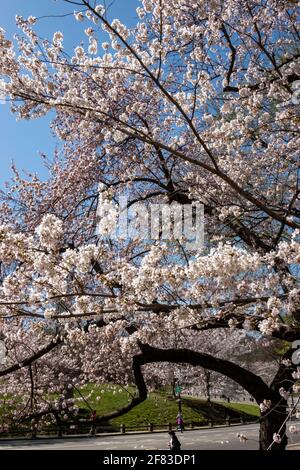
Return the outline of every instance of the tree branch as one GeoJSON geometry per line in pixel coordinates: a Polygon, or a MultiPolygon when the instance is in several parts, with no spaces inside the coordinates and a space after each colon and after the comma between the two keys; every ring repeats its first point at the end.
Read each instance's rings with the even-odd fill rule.
{"type": "Polygon", "coordinates": [[[195,366],[200,366],[206,369],[215,371],[230,378],[243,387],[250,395],[254,397],[257,403],[261,403],[264,399],[274,399],[274,393],[262,379],[253,373],[232,362],[214,357],[210,355],[193,351],[188,349],[161,349],[149,346],[148,344],[139,344],[142,353],[136,357],[136,360],[141,366],[149,363],[167,362],[176,363],[186,363],[195,366]]]}
{"type": "Polygon", "coordinates": [[[64,341],[60,338],[58,338],[46,346],[35,353],[30,357],[17,364],[15,364],[3,370],[0,370],[0,377],[2,377],[19,370],[24,367],[29,366],[38,359],[42,357],[59,345],[64,341]]]}

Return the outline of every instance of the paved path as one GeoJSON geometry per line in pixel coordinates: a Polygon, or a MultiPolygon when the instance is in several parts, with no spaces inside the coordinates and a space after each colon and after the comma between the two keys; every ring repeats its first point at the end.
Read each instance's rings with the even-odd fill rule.
{"type": "MultiPolygon", "coordinates": [[[[143,434],[129,434],[117,436],[103,436],[87,438],[72,438],[52,439],[0,441],[0,450],[10,450],[14,449],[31,450],[60,450],[58,449],[70,450],[166,450],[169,437],[167,432],[163,433],[143,434]]],[[[242,449],[253,450],[258,449],[258,425],[254,424],[250,425],[187,431],[181,434],[177,434],[182,444],[182,450],[235,450],[242,449]],[[246,435],[249,440],[245,444],[240,443],[235,434],[242,433],[246,435]]],[[[300,435],[296,436],[289,440],[290,443],[300,443],[300,435]]]]}

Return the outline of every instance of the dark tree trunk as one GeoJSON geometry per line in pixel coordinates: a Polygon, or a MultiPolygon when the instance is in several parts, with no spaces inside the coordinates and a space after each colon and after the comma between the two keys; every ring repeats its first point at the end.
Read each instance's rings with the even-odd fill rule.
{"type": "Polygon", "coordinates": [[[57,411],[53,411],[53,414],[55,418],[57,426],[58,433],[58,437],[62,437],[62,423],[59,413],[57,411]]]}
{"type": "Polygon", "coordinates": [[[260,426],[259,438],[260,450],[284,450],[288,442],[286,434],[286,425],[282,423],[286,420],[286,401],[282,400],[279,407],[270,412],[266,412],[264,416],[262,416],[260,426]],[[279,433],[281,439],[280,443],[273,442],[273,435],[279,433]]]}
{"type": "Polygon", "coordinates": [[[68,388],[66,392],[65,397],[67,399],[73,399],[74,397],[74,388],[72,387],[73,388],[68,388]]]}
{"type": "Polygon", "coordinates": [[[175,400],[176,396],[176,380],[174,377],[172,380],[172,396],[175,400]]]}
{"type": "Polygon", "coordinates": [[[205,381],[206,394],[207,402],[210,403],[211,401],[211,385],[210,381],[211,377],[211,371],[204,369],[205,381]]]}
{"type": "MultiPolygon", "coordinates": [[[[283,424],[287,417],[287,402],[279,393],[280,387],[287,391],[289,390],[294,380],[292,376],[293,367],[286,367],[282,361],[281,362],[277,372],[270,386],[270,388],[273,394],[272,407],[272,411],[268,410],[262,416],[260,430],[260,450],[266,450],[271,446],[271,450],[284,450],[288,442],[286,434],[286,425],[283,424]],[[279,433],[281,439],[280,443],[273,442],[273,435],[279,433]]],[[[283,356],[284,359],[290,359],[293,350],[289,349],[283,356]]]]}

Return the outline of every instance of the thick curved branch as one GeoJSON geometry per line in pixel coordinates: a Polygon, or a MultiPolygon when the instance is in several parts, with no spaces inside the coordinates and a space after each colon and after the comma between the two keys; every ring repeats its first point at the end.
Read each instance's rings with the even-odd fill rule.
{"type": "Polygon", "coordinates": [[[254,397],[257,403],[261,403],[264,399],[273,399],[275,392],[271,390],[268,386],[260,377],[236,364],[226,360],[220,359],[204,353],[197,352],[187,349],[163,349],[155,348],[145,344],[140,344],[141,354],[136,357],[136,361],[141,365],[160,362],[185,363],[195,366],[200,366],[206,369],[215,371],[224,375],[233,380],[244,388],[250,395],[254,397]]]}
{"type": "Polygon", "coordinates": [[[2,377],[19,370],[24,367],[29,366],[38,359],[42,357],[62,343],[64,341],[60,338],[57,339],[38,351],[28,358],[17,364],[15,364],[3,370],[0,370],[0,377],[2,377]]]}

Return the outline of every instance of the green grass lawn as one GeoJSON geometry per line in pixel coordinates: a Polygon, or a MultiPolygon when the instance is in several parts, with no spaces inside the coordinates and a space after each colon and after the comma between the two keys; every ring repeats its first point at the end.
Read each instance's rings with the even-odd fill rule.
{"type": "Polygon", "coordinates": [[[222,405],[230,409],[234,410],[251,415],[256,416],[258,417],[260,414],[259,406],[246,403],[227,403],[222,405]]]}
{"type": "MultiPolygon", "coordinates": [[[[184,421],[189,422],[201,423],[205,424],[209,419],[213,419],[216,423],[223,422],[226,417],[236,419],[242,416],[247,419],[259,416],[259,408],[252,404],[216,402],[208,403],[204,400],[190,397],[182,397],[182,410],[184,421]]],[[[167,393],[149,393],[148,399],[124,415],[114,419],[109,423],[118,428],[122,423],[128,426],[141,426],[149,423],[158,424],[166,424],[170,422],[175,424],[178,411],[178,402],[166,394],[167,393]]],[[[87,396],[90,392],[92,394],[87,403],[81,402],[80,407],[87,410],[91,408],[97,410],[97,415],[102,416],[127,404],[131,399],[130,394],[120,387],[107,385],[98,387],[91,385],[81,390],[82,395],[87,396]]],[[[129,387],[128,391],[133,394],[135,389],[129,387]]]]}
{"type": "MultiPolygon", "coordinates": [[[[135,391],[134,387],[128,387],[127,389],[129,393],[128,394],[124,388],[120,386],[110,385],[105,385],[97,386],[90,384],[81,389],[81,395],[84,396],[85,397],[91,394],[91,398],[87,398],[87,402],[82,401],[78,404],[81,408],[88,409],[93,409],[97,410],[98,415],[106,414],[109,412],[122,407],[129,403],[131,400],[130,392],[133,395],[135,391]]],[[[78,392],[75,392],[75,397],[79,397],[80,395],[78,392]]]]}
{"type": "MultiPolygon", "coordinates": [[[[106,423],[103,422],[102,430],[109,431],[120,431],[120,425],[124,424],[127,428],[146,427],[150,423],[158,427],[166,426],[169,422],[175,427],[178,410],[178,401],[163,391],[150,393],[147,399],[127,413],[106,423]]],[[[77,403],[79,411],[76,422],[79,418],[80,432],[89,432],[91,410],[96,410],[98,418],[123,407],[130,402],[135,392],[134,387],[122,388],[124,387],[109,384],[98,386],[90,384],[75,392],[74,397],[81,398],[77,403]]],[[[228,417],[234,421],[243,417],[245,421],[253,420],[259,416],[259,409],[256,405],[245,403],[227,403],[214,401],[209,403],[205,400],[193,397],[182,396],[182,411],[184,423],[188,425],[191,421],[197,425],[205,425],[212,419],[215,424],[223,424],[228,417]]],[[[69,433],[70,427],[74,422],[74,417],[70,414],[67,420],[63,422],[64,432],[69,433]]],[[[0,415],[8,413],[9,407],[3,402],[0,406],[0,415]]],[[[57,433],[56,425],[45,426],[48,434],[57,433]]],[[[28,429],[28,423],[24,422],[22,426],[18,425],[15,430],[22,433],[22,429],[28,429]]]]}

